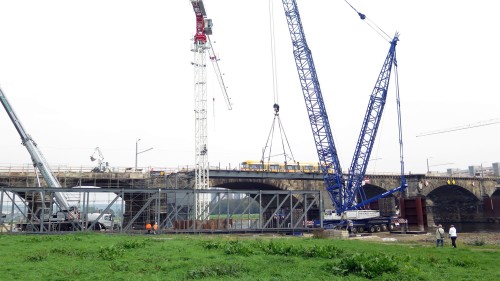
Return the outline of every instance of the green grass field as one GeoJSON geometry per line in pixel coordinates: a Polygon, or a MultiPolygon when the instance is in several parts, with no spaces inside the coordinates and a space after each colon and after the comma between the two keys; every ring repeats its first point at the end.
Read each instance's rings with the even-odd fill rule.
{"type": "Polygon", "coordinates": [[[457,249],[449,248],[435,248],[431,242],[427,245],[378,243],[354,240],[340,240],[285,236],[185,235],[118,235],[86,233],[59,235],[0,235],[0,280],[275,280],[454,280],[500,280],[500,248],[496,246],[465,246],[457,249]]]}

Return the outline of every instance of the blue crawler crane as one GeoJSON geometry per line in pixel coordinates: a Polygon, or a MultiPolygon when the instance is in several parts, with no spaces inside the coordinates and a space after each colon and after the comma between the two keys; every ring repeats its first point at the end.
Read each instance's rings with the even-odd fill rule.
{"type": "MultiPolygon", "coordinates": [[[[293,53],[313,135],[317,153],[326,188],[334,206],[334,210],[325,210],[323,217],[315,222],[315,226],[324,227],[345,227],[348,219],[353,220],[355,229],[374,231],[392,227],[392,217],[380,217],[380,211],[360,209],[370,203],[399,191],[403,191],[407,186],[404,174],[404,168],[399,97],[399,90],[397,95],[401,169],[401,185],[380,195],[367,199],[364,195],[362,184],[385,104],[392,68],[397,66],[396,59],[396,46],[400,36],[396,33],[390,44],[390,48],[371,95],[350,168],[346,176],[343,174],[334,141],[311,51],[307,43],[298,8],[295,0],[282,0],[293,48],[293,53]]],[[[358,13],[361,19],[366,19],[365,15],[358,13]]]]}

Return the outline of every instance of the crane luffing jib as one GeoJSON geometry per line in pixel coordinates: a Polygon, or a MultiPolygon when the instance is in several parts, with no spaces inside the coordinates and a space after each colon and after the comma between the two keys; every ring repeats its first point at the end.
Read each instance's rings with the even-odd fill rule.
{"type": "Polygon", "coordinates": [[[361,195],[361,200],[365,202],[364,194],[361,187],[364,179],[370,156],[373,147],[385,104],[391,75],[391,71],[396,61],[396,47],[398,40],[398,34],[396,34],[391,42],[391,45],[369,100],[363,123],[357,143],[347,178],[347,182],[344,195],[344,203],[342,207],[338,212],[342,212],[348,209],[352,209],[355,204],[357,195],[361,195]]]}
{"type": "MultiPolygon", "coordinates": [[[[23,144],[27,149],[32,159],[33,164],[36,169],[41,173],[46,182],[49,187],[54,187],[58,188],[62,187],[60,183],[54,175],[51,170],[41,151],[38,148],[36,143],[26,131],[22,125],[19,119],[16,115],[2,90],[0,88],[0,100],[8,115],[14,125],[20,136],[23,144]]],[[[56,192],[55,195],[56,200],[60,208],[64,210],[69,210],[70,208],[69,204],[62,194],[56,192]]]]}
{"type": "Polygon", "coordinates": [[[320,165],[328,193],[335,207],[339,208],[343,205],[342,198],[343,198],[342,191],[343,177],[342,172],[330,126],[314,64],[311,51],[307,44],[297,5],[295,0],[282,0],[292,42],[295,61],[308,114],[318,156],[320,165]]]}
{"type": "Polygon", "coordinates": [[[218,63],[219,59],[217,57],[213,48],[213,45],[211,41],[209,36],[207,36],[209,44],[208,53],[209,51],[209,57],[211,61],[217,78],[223,95],[228,109],[232,111],[232,105],[229,97],[227,92],[227,88],[225,85],[220,68],[218,63]]]}

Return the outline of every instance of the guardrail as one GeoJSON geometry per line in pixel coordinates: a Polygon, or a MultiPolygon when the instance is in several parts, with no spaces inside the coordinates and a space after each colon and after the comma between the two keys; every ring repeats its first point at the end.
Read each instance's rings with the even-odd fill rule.
{"type": "MultiPolygon", "coordinates": [[[[141,167],[136,170],[131,167],[110,167],[112,173],[128,173],[132,172],[141,173],[148,173],[153,171],[158,172],[173,173],[179,171],[188,169],[188,166],[180,169],[178,168],[154,167],[141,167]]],[[[52,172],[57,173],[78,173],[91,172],[96,166],[77,166],[61,165],[51,166],[52,172]]],[[[15,165],[9,164],[0,164],[0,173],[9,173],[13,172],[20,173],[33,173],[35,170],[32,164],[19,164],[15,165]]]]}

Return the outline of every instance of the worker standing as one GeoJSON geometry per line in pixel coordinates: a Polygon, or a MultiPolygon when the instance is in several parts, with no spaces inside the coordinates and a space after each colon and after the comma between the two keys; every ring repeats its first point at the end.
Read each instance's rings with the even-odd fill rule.
{"type": "Polygon", "coordinates": [[[153,234],[157,234],[158,228],[158,224],[156,221],[153,226],[153,234]]]}
{"type": "Polygon", "coordinates": [[[148,222],[146,225],[147,234],[151,234],[151,231],[152,227],[151,223],[148,222]]]}

